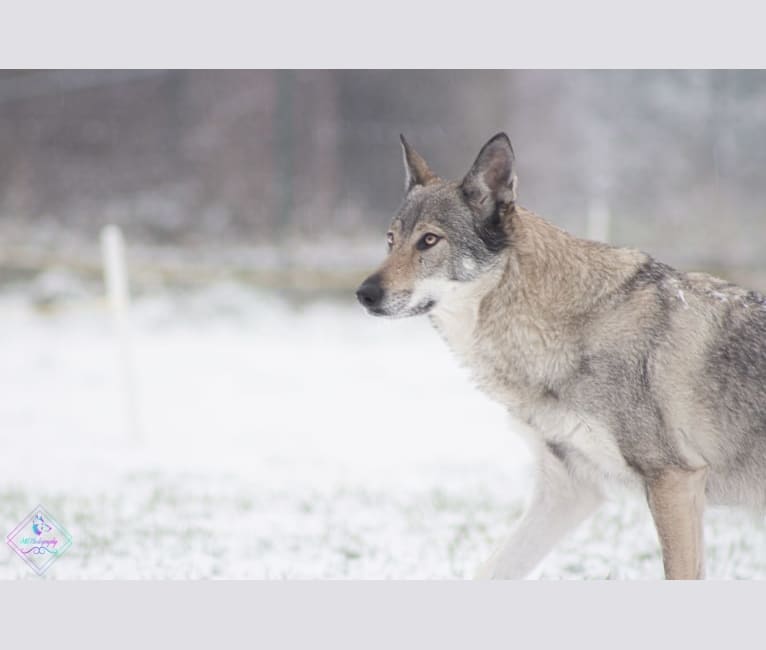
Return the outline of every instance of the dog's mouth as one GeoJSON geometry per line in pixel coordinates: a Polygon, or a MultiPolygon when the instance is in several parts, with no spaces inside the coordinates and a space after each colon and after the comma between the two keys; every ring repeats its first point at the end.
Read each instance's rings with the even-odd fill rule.
{"type": "Polygon", "coordinates": [[[432,310],[437,303],[433,300],[428,300],[416,306],[411,314],[412,316],[425,314],[432,310]]]}
{"type": "Polygon", "coordinates": [[[382,307],[371,307],[367,308],[368,313],[375,316],[390,318],[400,318],[411,317],[425,314],[432,310],[436,304],[435,300],[428,300],[423,302],[410,309],[399,311],[390,311],[382,307]]]}

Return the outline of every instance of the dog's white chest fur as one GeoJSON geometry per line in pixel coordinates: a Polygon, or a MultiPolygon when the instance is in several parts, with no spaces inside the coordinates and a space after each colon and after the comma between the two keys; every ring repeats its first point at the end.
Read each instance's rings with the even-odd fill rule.
{"type": "Polygon", "coordinates": [[[478,319],[478,301],[469,299],[459,304],[435,308],[431,315],[432,322],[445,340],[452,351],[462,363],[469,365],[473,357],[472,353],[474,341],[474,333],[478,319]]]}
{"type": "Polygon", "coordinates": [[[614,437],[604,424],[580,416],[563,408],[547,408],[541,405],[529,418],[530,424],[538,436],[564,458],[571,470],[593,483],[620,484],[627,487],[638,487],[637,477],[627,464],[614,437]]]}
{"type": "Polygon", "coordinates": [[[440,298],[430,315],[431,321],[450,347],[453,352],[463,364],[472,367],[474,360],[474,348],[476,327],[478,323],[480,303],[488,288],[498,281],[490,272],[482,279],[469,282],[455,283],[445,283],[439,287],[440,298]]]}

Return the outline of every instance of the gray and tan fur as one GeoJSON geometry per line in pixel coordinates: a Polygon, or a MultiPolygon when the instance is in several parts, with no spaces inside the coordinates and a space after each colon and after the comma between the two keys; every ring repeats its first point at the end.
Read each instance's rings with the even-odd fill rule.
{"type": "Polygon", "coordinates": [[[705,274],[680,272],[639,251],[575,238],[517,204],[514,156],[508,136],[499,133],[485,145],[464,180],[441,181],[402,137],[407,178],[405,199],[389,230],[389,253],[381,267],[358,288],[358,298],[371,314],[392,317],[426,314],[462,363],[469,368],[480,389],[505,406],[522,426],[538,460],[538,481],[528,509],[506,541],[481,568],[478,577],[515,578],[526,576],[562,536],[594,512],[602,501],[623,485],[645,493],[661,543],[666,578],[701,578],[704,574],[702,520],[705,503],[766,507],[766,304],[760,295],[705,274]]]}

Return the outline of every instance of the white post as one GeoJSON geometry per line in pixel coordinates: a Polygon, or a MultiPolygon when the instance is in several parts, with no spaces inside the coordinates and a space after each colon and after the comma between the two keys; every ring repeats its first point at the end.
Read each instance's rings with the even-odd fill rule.
{"type": "Polygon", "coordinates": [[[126,269],[124,240],[121,230],[116,225],[106,225],[101,232],[101,242],[103,259],[105,287],[116,338],[117,356],[121,377],[126,434],[134,443],[141,439],[139,426],[138,405],[132,355],[131,335],[128,314],[130,300],[126,269]]]}
{"type": "Polygon", "coordinates": [[[611,216],[606,202],[600,199],[592,200],[588,210],[587,232],[587,238],[592,240],[609,243],[610,234],[611,216]]]}

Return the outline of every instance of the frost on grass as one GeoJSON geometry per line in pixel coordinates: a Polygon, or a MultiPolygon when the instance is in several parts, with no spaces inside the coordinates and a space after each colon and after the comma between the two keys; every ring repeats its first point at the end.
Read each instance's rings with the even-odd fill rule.
{"type": "MultiPolygon", "coordinates": [[[[76,495],[66,490],[43,491],[38,497],[67,526],[76,543],[49,571],[47,579],[130,578],[328,579],[469,578],[521,513],[522,501],[505,498],[498,491],[508,479],[486,467],[467,467],[432,472],[426,481],[379,482],[322,480],[303,482],[285,476],[259,481],[228,473],[206,472],[128,471],[103,482],[100,488],[76,495]]],[[[614,579],[661,578],[661,559],[647,509],[639,501],[627,500],[609,504],[560,544],[534,573],[542,579],[614,579]]],[[[706,519],[708,573],[711,578],[753,578],[766,576],[766,534],[763,525],[736,511],[712,510],[706,519]]],[[[30,498],[23,489],[6,487],[0,493],[0,519],[6,525],[29,507],[30,498]]],[[[37,578],[10,551],[0,559],[0,578],[37,578]]]]}

